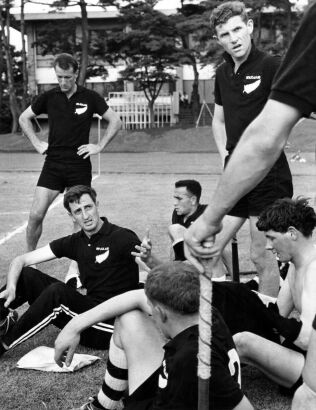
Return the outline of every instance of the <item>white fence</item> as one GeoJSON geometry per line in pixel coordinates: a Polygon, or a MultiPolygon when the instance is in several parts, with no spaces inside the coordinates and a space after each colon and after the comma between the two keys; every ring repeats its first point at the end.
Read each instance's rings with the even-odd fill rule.
{"type": "MultiPolygon", "coordinates": [[[[107,102],[112,109],[121,117],[124,129],[141,129],[149,127],[151,125],[149,108],[148,107],[148,101],[143,92],[111,92],[109,95],[109,99],[107,102]]],[[[174,95],[159,95],[155,101],[154,110],[154,127],[160,127],[175,124],[177,121],[179,110],[179,103],[177,93],[172,94],[174,95]]]]}

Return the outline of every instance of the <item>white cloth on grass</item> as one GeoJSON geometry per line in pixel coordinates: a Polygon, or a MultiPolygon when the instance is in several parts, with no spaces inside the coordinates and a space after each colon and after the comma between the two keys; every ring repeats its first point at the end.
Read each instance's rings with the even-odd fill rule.
{"type": "Polygon", "coordinates": [[[59,367],[54,360],[54,349],[49,347],[43,346],[39,346],[29,352],[20,359],[17,363],[17,368],[22,369],[31,369],[49,372],[73,372],[83,367],[93,364],[95,361],[100,360],[100,357],[95,356],[86,354],[79,354],[75,353],[71,364],[69,367],[63,366],[63,368],[59,367]]]}

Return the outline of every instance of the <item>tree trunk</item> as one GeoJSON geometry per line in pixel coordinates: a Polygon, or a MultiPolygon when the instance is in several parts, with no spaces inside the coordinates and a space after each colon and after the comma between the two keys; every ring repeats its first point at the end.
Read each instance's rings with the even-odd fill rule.
{"type": "Polygon", "coordinates": [[[191,102],[192,109],[194,120],[195,122],[197,119],[199,114],[200,106],[199,86],[199,75],[196,62],[192,63],[192,64],[194,75],[194,79],[192,87],[191,102]]]}
{"type": "Polygon", "coordinates": [[[10,15],[9,11],[10,7],[7,1],[4,7],[0,6],[0,25],[2,32],[2,40],[4,47],[5,54],[6,60],[7,76],[8,84],[8,89],[10,105],[10,109],[12,116],[12,123],[11,132],[13,133],[17,132],[19,127],[18,120],[20,112],[16,95],[15,84],[14,86],[13,66],[12,57],[10,49],[10,30],[9,32],[10,24],[10,15]],[[5,22],[2,14],[5,10],[5,22]],[[5,33],[4,27],[6,27],[7,36],[5,33]]]}
{"type": "Polygon", "coordinates": [[[23,86],[22,107],[23,112],[25,110],[28,104],[28,82],[27,61],[26,53],[25,34],[25,29],[24,8],[25,0],[21,0],[21,20],[20,27],[21,31],[22,49],[22,64],[23,86]]]}
{"type": "Polygon", "coordinates": [[[286,47],[288,48],[291,42],[292,38],[292,22],[291,9],[291,5],[292,4],[288,3],[288,6],[286,10],[287,16],[287,42],[286,47]]]}
{"type": "MultiPolygon", "coordinates": [[[[2,74],[4,71],[4,61],[3,54],[4,52],[2,40],[2,33],[0,33],[0,79],[2,78],[2,74]]],[[[3,81],[0,81],[0,109],[1,109],[3,97],[3,81]]],[[[1,26],[0,29],[1,31],[1,26]]]]}
{"type": "Polygon", "coordinates": [[[261,32],[262,28],[261,19],[261,12],[262,14],[261,8],[258,12],[257,23],[257,30],[258,34],[257,39],[257,46],[260,47],[261,41],[261,37],[262,33],[261,32]]]}
{"type": "Polygon", "coordinates": [[[89,36],[89,32],[87,12],[86,4],[85,0],[80,0],[81,16],[82,39],[81,50],[81,57],[80,72],[78,78],[78,84],[80,85],[84,85],[85,81],[88,63],[88,58],[89,36]]]}

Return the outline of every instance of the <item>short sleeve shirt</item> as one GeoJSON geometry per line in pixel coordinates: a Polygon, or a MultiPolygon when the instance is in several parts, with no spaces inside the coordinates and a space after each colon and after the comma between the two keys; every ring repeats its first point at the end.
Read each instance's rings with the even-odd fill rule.
{"type": "MultiPolygon", "coordinates": [[[[198,354],[198,326],[196,325],[185,330],[165,345],[165,355],[159,378],[159,390],[153,406],[153,410],[196,410],[198,401],[197,352],[198,354]]],[[[213,330],[211,366],[212,365],[210,387],[210,409],[217,410],[227,410],[232,409],[238,405],[243,397],[240,385],[240,365],[238,356],[231,336],[223,320],[218,311],[214,307],[212,330],[213,330]]]]}
{"type": "Polygon", "coordinates": [[[104,222],[100,230],[89,238],[83,231],[55,240],[50,243],[50,247],[52,251],[57,258],[66,257],[77,261],[80,275],[80,279],[83,285],[87,290],[87,295],[94,299],[99,303],[112,297],[138,287],[138,266],[135,261],[135,259],[130,253],[134,251],[135,245],[140,245],[140,240],[134,232],[128,229],[112,224],[103,218],[104,222]]]}
{"type": "Polygon", "coordinates": [[[178,215],[175,210],[173,211],[172,218],[172,224],[179,224],[185,227],[185,228],[189,228],[192,223],[204,212],[207,207],[207,205],[203,204],[199,204],[195,212],[191,215],[185,220],[184,221],[185,216],[183,215],[178,215]]]}
{"type": "Polygon", "coordinates": [[[272,99],[291,106],[299,110],[305,116],[309,116],[311,112],[316,111],[316,3],[313,3],[307,10],[299,28],[293,40],[282,64],[277,72],[270,97],[272,99]]]}
{"type": "Polygon", "coordinates": [[[77,91],[68,99],[65,94],[57,87],[38,96],[32,104],[31,108],[36,115],[44,114],[48,115],[49,132],[48,141],[49,144],[48,155],[55,150],[71,150],[76,153],[78,147],[89,142],[89,136],[93,115],[98,113],[101,117],[107,111],[108,106],[103,98],[95,91],[86,89],[85,87],[77,86],[77,91]]]}
{"type": "Polygon", "coordinates": [[[225,61],[218,68],[216,73],[214,93],[215,97],[215,103],[223,107],[227,140],[226,149],[230,152],[234,149],[247,126],[254,120],[261,111],[265,104],[269,96],[274,76],[280,63],[280,57],[269,55],[257,49],[252,44],[252,48],[247,60],[239,67],[236,73],[234,71],[234,62],[229,54],[224,53],[225,61]]]}

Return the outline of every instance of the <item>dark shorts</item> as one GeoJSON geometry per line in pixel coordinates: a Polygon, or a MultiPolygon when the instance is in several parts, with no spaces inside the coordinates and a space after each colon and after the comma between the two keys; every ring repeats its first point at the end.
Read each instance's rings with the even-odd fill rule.
{"type": "Polygon", "coordinates": [[[62,193],[66,188],[77,185],[82,185],[91,186],[92,173],[91,162],[89,161],[85,162],[77,161],[56,161],[46,158],[43,168],[38,181],[37,186],[43,187],[52,190],[58,191],[62,193]]]}
{"type": "Polygon", "coordinates": [[[151,376],[128,397],[126,401],[125,410],[151,410],[153,407],[154,400],[157,394],[159,374],[159,369],[157,369],[151,376]]]}
{"type": "MultiPolygon", "coordinates": [[[[292,176],[290,170],[285,154],[283,152],[278,160],[265,178],[251,191],[239,200],[236,204],[230,211],[228,215],[245,218],[252,216],[259,216],[264,209],[275,202],[275,200],[287,197],[291,198],[293,194],[292,176]]],[[[229,154],[225,160],[225,167],[230,157],[229,154]]]]}

